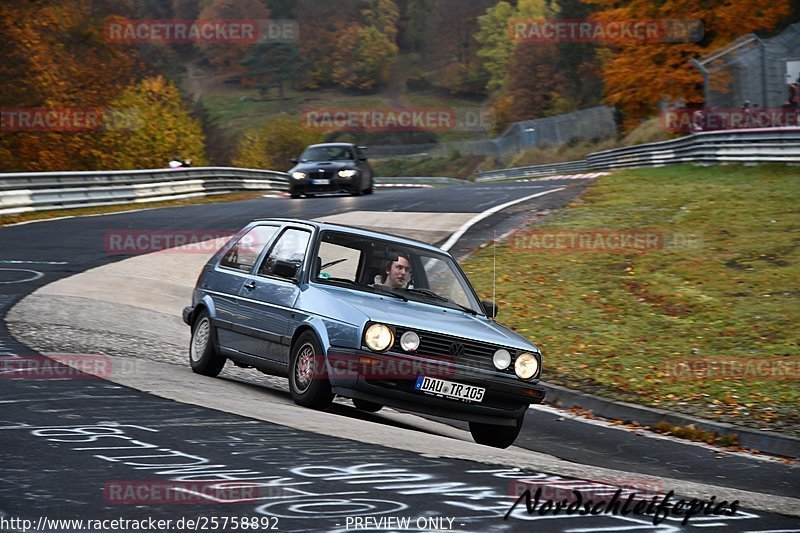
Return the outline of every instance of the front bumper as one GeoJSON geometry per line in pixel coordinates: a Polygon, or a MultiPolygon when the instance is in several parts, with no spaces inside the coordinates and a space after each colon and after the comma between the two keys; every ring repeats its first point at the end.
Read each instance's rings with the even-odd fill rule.
{"type": "Polygon", "coordinates": [[[401,353],[388,353],[378,354],[361,350],[331,348],[327,356],[329,378],[334,392],[346,397],[363,399],[384,405],[443,417],[492,424],[513,426],[518,418],[524,414],[530,404],[541,403],[545,396],[545,389],[504,374],[475,370],[456,363],[401,353]],[[434,396],[416,390],[415,384],[420,375],[486,388],[482,402],[470,402],[434,396]]]}
{"type": "Polygon", "coordinates": [[[290,193],[295,194],[309,194],[327,192],[336,192],[345,191],[350,192],[356,190],[359,177],[349,178],[345,178],[333,177],[328,179],[329,184],[315,184],[308,178],[301,180],[292,180],[290,184],[290,193]]]}
{"type": "Polygon", "coordinates": [[[183,309],[182,314],[182,319],[187,325],[192,326],[193,319],[193,315],[194,307],[192,306],[188,306],[183,309]]]}

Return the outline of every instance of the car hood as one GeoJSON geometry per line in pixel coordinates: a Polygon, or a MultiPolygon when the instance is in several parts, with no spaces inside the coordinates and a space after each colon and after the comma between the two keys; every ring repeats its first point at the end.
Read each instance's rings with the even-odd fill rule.
{"type": "Polygon", "coordinates": [[[325,295],[336,299],[340,312],[344,311],[342,303],[347,305],[347,311],[337,315],[351,323],[374,321],[425,331],[435,332],[456,337],[525,350],[532,350],[536,346],[520,335],[501,325],[482,316],[474,316],[461,310],[436,306],[410,300],[406,302],[394,297],[335,287],[315,288],[319,296],[325,295]]]}
{"type": "Polygon", "coordinates": [[[357,169],[358,165],[356,161],[321,161],[317,162],[313,161],[303,162],[299,163],[290,169],[288,173],[297,172],[310,172],[321,169],[325,170],[336,171],[344,169],[357,169]]]}

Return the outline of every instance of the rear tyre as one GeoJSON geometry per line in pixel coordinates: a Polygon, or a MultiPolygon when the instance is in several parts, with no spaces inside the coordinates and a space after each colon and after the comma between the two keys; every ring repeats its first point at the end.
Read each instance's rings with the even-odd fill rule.
{"type": "Polygon", "coordinates": [[[324,409],[332,403],[334,397],[325,370],[325,362],[321,347],[314,333],[307,331],[300,335],[292,348],[289,365],[289,386],[292,397],[296,404],[314,409],[324,409]]]}
{"type": "Polygon", "coordinates": [[[524,415],[517,419],[516,427],[501,426],[474,422],[469,422],[470,433],[472,434],[473,438],[476,443],[498,448],[507,448],[512,445],[519,434],[524,420],[524,415]]]}
{"type": "Polygon", "coordinates": [[[293,199],[298,199],[302,196],[300,194],[294,193],[290,193],[290,197],[293,199]]]}
{"type": "Polygon", "coordinates": [[[369,401],[361,399],[352,399],[354,406],[360,410],[368,412],[376,412],[380,411],[383,407],[383,405],[369,401]]]}
{"type": "Polygon", "coordinates": [[[226,362],[226,357],[219,353],[216,344],[216,339],[213,325],[212,325],[207,310],[202,309],[196,318],[193,324],[189,350],[189,358],[191,367],[194,372],[206,376],[215,377],[220,373],[226,362]]]}

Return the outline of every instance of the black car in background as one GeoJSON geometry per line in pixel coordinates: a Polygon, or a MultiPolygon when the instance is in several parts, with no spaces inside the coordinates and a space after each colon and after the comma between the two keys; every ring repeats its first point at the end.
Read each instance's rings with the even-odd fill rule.
{"type": "Polygon", "coordinates": [[[302,195],[311,196],[317,193],[330,192],[349,192],[354,195],[371,194],[373,189],[373,174],[363,148],[349,143],[326,143],[307,146],[298,159],[291,159],[295,166],[289,170],[290,177],[290,194],[292,198],[298,198],[302,195]]]}

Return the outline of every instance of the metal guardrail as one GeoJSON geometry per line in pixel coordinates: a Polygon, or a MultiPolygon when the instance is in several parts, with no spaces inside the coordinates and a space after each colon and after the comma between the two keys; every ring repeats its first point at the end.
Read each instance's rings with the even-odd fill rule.
{"type": "MultiPolygon", "coordinates": [[[[223,167],[194,167],[188,168],[121,171],[24,173],[0,174],[0,216],[35,211],[128,204],[174,200],[245,191],[288,191],[290,176],[283,172],[223,167]]],[[[469,183],[458,179],[443,177],[377,177],[374,181],[378,184],[432,184],[445,185],[469,183]]]]}
{"type": "Polygon", "coordinates": [[[537,165],[477,173],[476,180],[480,182],[538,177],[553,173],[584,172],[629,168],[662,166],[677,163],[720,164],[731,163],[787,163],[800,164],[800,128],[794,127],[781,128],[713,131],[696,133],[675,139],[596,152],[588,155],[586,160],[546,165],[537,165]]]}
{"type": "Polygon", "coordinates": [[[603,170],[652,166],[660,166],[676,163],[702,163],[707,164],[730,163],[800,163],[800,128],[788,128],[781,128],[700,132],[676,139],[596,152],[588,155],[586,161],[590,170],[603,170]]]}
{"type": "Polygon", "coordinates": [[[546,176],[554,174],[573,173],[581,173],[590,171],[589,170],[585,160],[583,161],[575,161],[560,163],[503,169],[476,173],[475,182],[483,182],[503,180],[510,180],[546,176]]]}
{"type": "Polygon", "coordinates": [[[191,168],[115,171],[24,173],[0,174],[0,215],[16,214],[34,211],[165,201],[246,191],[288,191],[289,175],[283,172],[222,167],[197,167],[191,168]]]}
{"type": "MultiPolygon", "coordinates": [[[[190,168],[119,171],[23,173],[0,174],[0,215],[46,210],[163,201],[244,191],[288,191],[290,175],[276,171],[219,167],[190,168]]],[[[589,154],[587,160],[498,170],[476,174],[476,182],[537,177],[553,174],[573,173],[685,163],[715,164],[724,163],[763,163],[776,162],[800,164],[800,128],[783,128],[702,132],[671,140],[603,151],[589,154]]],[[[424,183],[448,184],[465,182],[449,178],[375,178],[378,184],[390,180],[394,183],[424,183]]]]}

